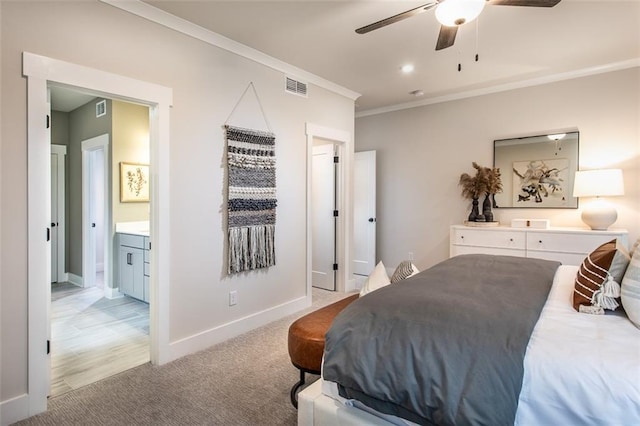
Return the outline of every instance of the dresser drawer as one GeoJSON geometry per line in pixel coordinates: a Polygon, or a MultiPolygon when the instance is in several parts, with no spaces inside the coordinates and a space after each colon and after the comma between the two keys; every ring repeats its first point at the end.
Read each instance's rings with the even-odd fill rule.
{"type": "Polygon", "coordinates": [[[461,245],[452,245],[450,251],[450,257],[461,255],[470,254],[480,254],[501,255],[508,256],[525,257],[525,251],[520,249],[495,248],[489,247],[471,246],[461,245]]]}
{"type": "Polygon", "coordinates": [[[587,254],[583,253],[566,253],[562,252],[542,251],[528,250],[526,253],[528,258],[535,258],[548,260],[557,261],[564,265],[574,265],[578,266],[581,265],[587,254]]]}
{"type": "Polygon", "coordinates": [[[467,246],[488,247],[521,250],[525,250],[525,233],[516,231],[493,229],[491,231],[476,229],[454,229],[452,232],[452,244],[462,246],[467,246]]]}
{"type": "Polygon", "coordinates": [[[528,251],[545,251],[571,253],[582,254],[587,254],[602,244],[616,238],[616,236],[609,234],[587,233],[583,234],[556,232],[552,233],[548,232],[527,232],[527,242],[526,246],[528,251]]]}

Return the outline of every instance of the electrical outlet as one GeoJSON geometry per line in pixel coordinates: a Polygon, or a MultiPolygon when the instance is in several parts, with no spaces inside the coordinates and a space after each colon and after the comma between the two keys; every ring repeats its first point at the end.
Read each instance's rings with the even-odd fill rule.
{"type": "Polygon", "coordinates": [[[238,296],[237,291],[233,290],[235,291],[230,291],[229,296],[229,306],[233,306],[237,304],[238,302],[238,296]]]}
{"type": "Polygon", "coordinates": [[[414,260],[414,256],[413,252],[409,252],[408,255],[408,260],[412,261],[414,260]]]}

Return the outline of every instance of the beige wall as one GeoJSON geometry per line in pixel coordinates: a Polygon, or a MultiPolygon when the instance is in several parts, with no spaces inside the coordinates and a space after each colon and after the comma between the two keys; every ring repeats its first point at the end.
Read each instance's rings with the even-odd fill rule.
{"type": "Polygon", "coordinates": [[[305,296],[306,226],[306,122],[353,132],[354,124],[354,101],[310,84],[308,99],[283,93],[283,73],[162,27],[100,2],[0,2],[2,51],[1,148],[1,300],[2,333],[0,339],[1,372],[0,401],[6,401],[27,393],[27,166],[26,81],[22,74],[21,53],[26,51],[150,82],[172,88],[174,104],[171,110],[170,175],[171,205],[170,209],[171,271],[169,338],[173,343],[305,296]],[[223,268],[225,234],[223,230],[223,125],[249,82],[254,83],[271,126],[277,137],[278,222],[276,232],[277,266],[261,271],[225,278],[223,268]],[[238,290],[238,306],[228,307],[229,289],[238,290]]]}
{"type": "Polygon", "coordinates": [[[149,107],[118,101],[112,101],[113,112],[112,157],[112,216],[114,222],[149,221],[149,203],[120,203],[120,162],[149,164],[149,107]]]}
{"type": "MultiPolygon", "coordinates": [[[[640,68],[626,70],[417,108],[356,119],[356,151],[377,150],[377,257],[391,268],[413,252],[418,267],[425,268],[448,257],[449,225],[462,223],[469,213],[470,204],[462,198],[457,183],[461,173],[472,173],[472,160],[488,167],[493,164],[493,140],[514,137],[543,134],[550,131],[576,128],[580,131],[579,164],[583,169],[612,167],[623,169],[626,191],[625,196],[610,199],[617,205],[619,217],[614,226],[628,229],[632,242],[640,235],[640,68]]],[[[584,226],[580,218],[580,210],[524,209],[496,209],[495,216],[504,224],[509,224],[512,218],[549,218],[552,226],[584,226]]]]}

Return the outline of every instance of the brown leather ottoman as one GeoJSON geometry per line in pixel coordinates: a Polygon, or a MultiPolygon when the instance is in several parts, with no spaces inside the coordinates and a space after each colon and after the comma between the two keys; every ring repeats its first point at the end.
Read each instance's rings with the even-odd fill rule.
{"type": "Polygon", "coordinates": [[[346,306],[359,297],[359,294],[354,294],[308,314],[295,321],[290,327],[288,333],[288,350],[292,364],[300,370],[300,381],[293,386],[290,394],[292,403],[297,409],[297,391],[305,382],[305,373],[320,375],[320,373],[325,340],[325,335],[338,313],[343,310],[346,306]]]}

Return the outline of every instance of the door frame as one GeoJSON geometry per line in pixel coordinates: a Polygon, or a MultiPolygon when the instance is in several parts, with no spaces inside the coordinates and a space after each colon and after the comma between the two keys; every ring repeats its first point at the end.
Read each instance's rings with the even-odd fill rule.
{"type": "Polygon", "coordinates": [[[66,172],[65,159],[67,152],[67,148],[65,145],[51,144],[51,153],[57,155],[58,185],[57,191],[58,223],[56,224],[57,232],[57,257],[58,261],[56,282],[62,282],[67,281],[65,252],[66,246],[65,234],[66,232],[66,210],[65,206],[66,190],[65,180],[66,172]]]}
{"type": "Polygon", "coordinates": [[[58,85],[102,97],[138,103],[149,107],[150,140],[150,185],[151,189],[150,212],[150,234],[154,241],[151,253],[150,312],[150,354],[152,364],[163,364],[171,360],[169,341],[169,308],[171,251],[170,242],[170,187],[169,183],[170,109],[172,102],[172,89],[151,83],[23,51],[23,73],[27,81],[27,131],[28,276],[28,413],[33,415],[46,411],[50,382],[50,357],[47,351],[47,343],[51,337],[48,310],[51,302],[47,290],[50,286],[51,265],[50,244],[46,237],[50,223],[50,161],[51,145],[48,139],[50,130],[46,124],[48,115],[47,92],[48,85],[58,85]]]}
{"type": "Polygon", "coordinates": [[[327,127],[307,122],[305,131],[307,137],[306,218],[306,237],[307,241],[306,254],[306,296],[311,302],[312,286],[312,242],[311,193],[313,141],[316,137],[333,143],[337,148],[340,161],[338,168],[337,190],[338,190],[337,208],[339,212],[337,227],[338,238],[336,239],[338,266],[336,277],[336,291],[341,292],[351,291],[356,289],[354,280],[351,273],[352,253],[352,217],[353,211],[352,194],[352,171],[354,147],[351,133],[346,131],[327,127]]]}
{"type": "Polygon", "coordinates": [[[104,204],[103,221],[104,237],[102,242],[104,253],[104,291],[105,297],[112,298],[112,267],[114,263],[112,257],[112,242],[113,228],[111,220],[112,216],[112,200],[110,188],[111,176],[111,170],[109,156],[109,134],[104,134],[96,137],[81,141],[82,163],[82,264],[83,287],[90,287],[95,286],[95,277],[97,270],[95,255],[95,242],[91,240],[90,218],[92,193],[90,184],[92,181],[89,155],[96,151],[103,150],[103,182],[104,204]]]}

